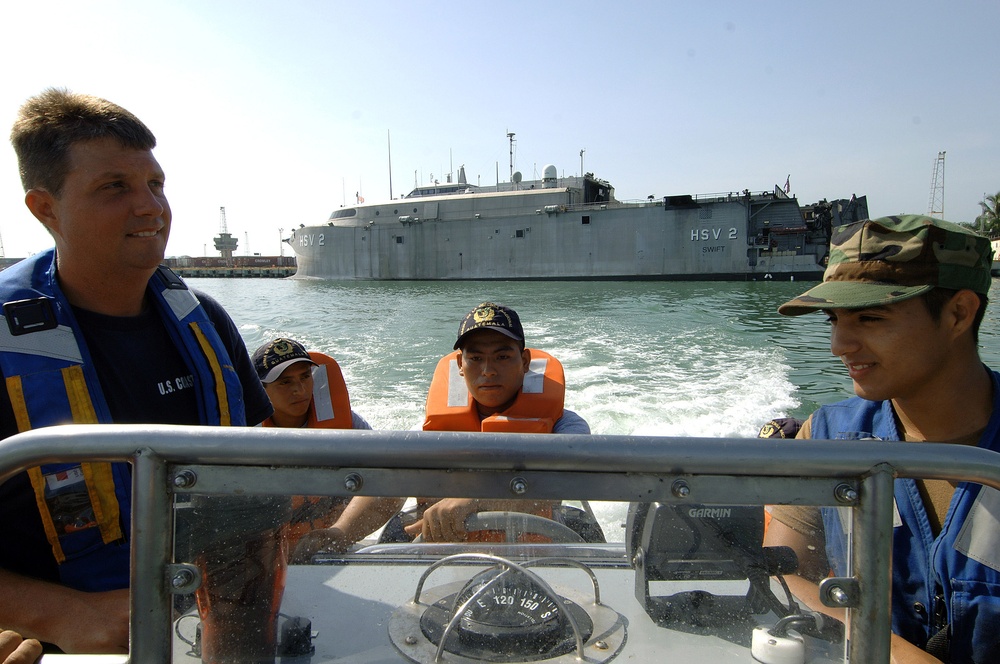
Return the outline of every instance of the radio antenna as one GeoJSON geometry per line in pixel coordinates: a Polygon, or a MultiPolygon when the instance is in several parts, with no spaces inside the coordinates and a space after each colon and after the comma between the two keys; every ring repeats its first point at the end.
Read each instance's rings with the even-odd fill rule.
{"type": "Polygon", "coordinates": [[[510,150],[510,173],[511,183],[513,180],[513,175],[514,171],[513,158],[514,148],[515,138],[514,140],[515,133],[508,131],[507,136],[509,140],[510,150]]]}

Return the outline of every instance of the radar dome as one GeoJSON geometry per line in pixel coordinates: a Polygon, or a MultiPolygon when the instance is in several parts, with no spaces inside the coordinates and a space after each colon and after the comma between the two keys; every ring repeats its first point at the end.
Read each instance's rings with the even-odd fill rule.
{"type": "Polygon", "coordinates": [[[512,175],[512,182],[516,184],[520,183],[522,180],[522,175],[519,171],[515,171],[512,175]]]}
{"type": "Polygon", "coordinates": [[[546,164],[543,169],[542,179],[544,188],[552,188],[556,186],[557,180],[557,167],[551,164],[546,164]]]}

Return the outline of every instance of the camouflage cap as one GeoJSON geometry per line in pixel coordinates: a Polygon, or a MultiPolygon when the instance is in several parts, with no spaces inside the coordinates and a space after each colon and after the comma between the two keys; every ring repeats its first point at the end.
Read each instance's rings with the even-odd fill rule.
{"type": "Polygon", "coordinates": [[[969,289],[986,295],[991,285],[992,246],[988,239],[956,224],[925,216],[902,215],[861,221],[836,228],[832,234],[829,261],[822,283],[779,307],[778,313],[793,316],[824,309],[843,308],[854,309],[891,304],[925,293],[936,287],[951,289],[969,289]]]}

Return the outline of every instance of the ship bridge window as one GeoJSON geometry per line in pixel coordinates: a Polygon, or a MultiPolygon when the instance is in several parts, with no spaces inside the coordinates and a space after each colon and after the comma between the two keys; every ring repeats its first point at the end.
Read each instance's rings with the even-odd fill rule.
{"type": "Polygon", "coordinates": [[[524,230],[522,229],[516,229],[515,232],[515,238],[523,238],[524,236],[524,230]]]}
{"type": "Polygon", "coordinates": [[[334,211],[331,215],[330,219],[336,219],[357,216],[357,210],[353,208],[343,209],[334,211]]]}
{"type": "Polygon", "coordinates": [[[403,236],[395,236],[396,244],[403,244],[404,239],[403,236]]]}
{"type": "Polygon", "coordinates": [[[581,221],[583,225],[589,225],[590,223],[590,216],[588,215],[582,215],[581,221]]]}

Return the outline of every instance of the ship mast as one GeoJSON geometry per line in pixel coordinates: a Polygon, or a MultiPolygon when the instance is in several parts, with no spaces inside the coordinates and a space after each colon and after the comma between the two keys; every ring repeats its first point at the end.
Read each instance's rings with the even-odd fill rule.
{"type": "Polygon", "coordinates": [[[510,181],[513,182],[513,175],[514,171],[513,160],[514,145],[515,141],[514,139],[515,133],[513,132],[508,132],[507,136],[509,140],[510,150],[510,181]]]}
{"type": "Polygon", "coordinates": [[[391,158],[391,138],[389,130],[387,130],[387,141],[388,157],[389,179],[389,199],[392,200],[392,181],[391,158]]]}

